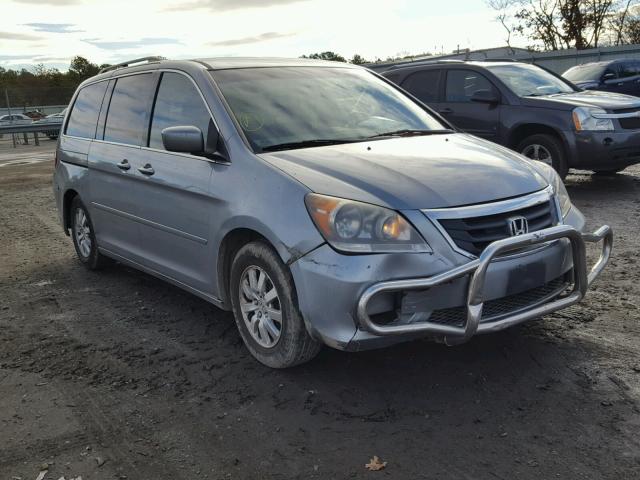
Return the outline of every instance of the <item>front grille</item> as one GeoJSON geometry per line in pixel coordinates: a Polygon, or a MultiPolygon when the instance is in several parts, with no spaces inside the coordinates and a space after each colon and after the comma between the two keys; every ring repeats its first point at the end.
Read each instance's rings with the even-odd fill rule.
{"type": "MultiPolygon", "coordinates": [[[[549,300],[558,295],[568,286],[568,283],[563,275],[541,286],[516,294],[485,302],[483,306],[483,314],[480,322],[488,322],[497,320],[501,317],[533,306],[545,300],[549,300]]],[[[436,310],[429,317],[430,322],[454,326],[463,326],[466,321],[467,310],[465,306],[436,310]]]]}
{"type": "Polygon", "coordinates": [[[531,232],[550,227],[554,224],[554,210],[551,200],[536,205],[516,210],[489,215],[457,219],[439,219],[440,223],[457,246],[463,250],[478,256],[490,243],[510,236],[508,220],[513,217],[526,217],[528,224],[528,231],[531,232]]]}
{"type": "MultiPolygon", "coordinates": [[[[640,117],[634,117],[630,118],[622,118],[618,119],[620,124],[621,128],[626,129],[640,129],[640,117]]],[[[630,108],[624,109],[615,110],[614,113],[626,113],[639,112],[640,109],[634,108],[630,108]]]]}

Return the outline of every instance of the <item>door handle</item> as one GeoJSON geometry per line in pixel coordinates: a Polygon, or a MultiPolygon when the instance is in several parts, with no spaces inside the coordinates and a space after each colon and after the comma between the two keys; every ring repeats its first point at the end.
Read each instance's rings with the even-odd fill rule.
{"type": "Polygon", "coordinates": [[[439,113],[444,114],[449,114],[453,113],[453,110],[449,108],[443,108],[439,110],[439,113]]]}
{"type": "Polygon", "coordinates": [[[156,172],[155,171],[152,166],[148,163],[142,167],[138,168],[138,171],[143,174],[149,176],[154,174],[156,172]]]}
{"type": "Polygon", "coordinates": [[[127,159],[123,159],[120,163],[117,164],[117,167],[124,171],[126,171],[130,169],[131,167],[127,159]]]}

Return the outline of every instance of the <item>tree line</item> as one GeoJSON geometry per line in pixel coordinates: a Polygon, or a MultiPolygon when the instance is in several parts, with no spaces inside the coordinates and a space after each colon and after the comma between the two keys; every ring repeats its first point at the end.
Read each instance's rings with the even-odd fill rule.
{"type": "Polygon", "coordinates": [[[109,65],[96,65],[83,57],[77,56],[72,59],[68,71],[62,72],[55,68],[49,68],[40,63],[30,70],[24,68],[20,70],[7,69],[0,67],[0,108],[10,106],[19,110],[45,105],[63,105],[68,104],[76,88],[84,80],[97,74],[101,68],[109,65]],[[7,106],[7,96],[9,101],[7,106]]]}

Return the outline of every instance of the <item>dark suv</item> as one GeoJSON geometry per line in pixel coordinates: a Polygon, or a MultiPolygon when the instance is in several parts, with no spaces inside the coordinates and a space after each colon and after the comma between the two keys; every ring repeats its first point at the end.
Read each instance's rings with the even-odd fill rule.
{"type": "Polygon", "coordinates": [[[563,73],[563,77],[574,83],[577,86],[586,90],[593,90],[606,91],[631,95],[640,96],[640,61],[627,59],[610,61],[589,63],[572,67],[563,73]]]}
{"type": "Polygon", "coordinates": [[[435,110],[461,130],[511,148],[530,158],[542,161],[553,166],[563,178],[570,168],[586,169],[601,173],[614,173],[640,161],[640,99],[632,96],[594,91],[582,91],[566,79],[535,65],[513,62],[437,62],[392,69],[382,74],[435,110]]]}

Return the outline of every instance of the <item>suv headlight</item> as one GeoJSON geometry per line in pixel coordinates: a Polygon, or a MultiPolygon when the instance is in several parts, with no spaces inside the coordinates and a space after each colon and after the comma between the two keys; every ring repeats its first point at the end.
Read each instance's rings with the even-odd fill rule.
{"type": "Polygon", "coordinates": [[[314,223],[327,242],[337,250],[345,252],[360,253],[399,253],[403,252],[418,253],[431,252],[430,247],[409,222],[397,212],[389,209],[360,202],[316,194],[308,194],[305,198],[305,204],[314,223]]]}
{"type": "Polygon", "coordinates": [[[538,171],[548,182],[552,187],[553,191],[557,198],[563,220],[565,218],[572,206],[571,200],[564,184],[562,180],[553,167],[545,163],[537,161],[531,162],[535,165],[538,171]]]}
{"type": "Polygon", "coordinates": [[[578,107],[573,110],[572,116],[576,131],[614,131],[614,126],[611,119],[600,119],[593,116],[595,114],[607,114],[605,110],[598,108],[578,107]]]}

